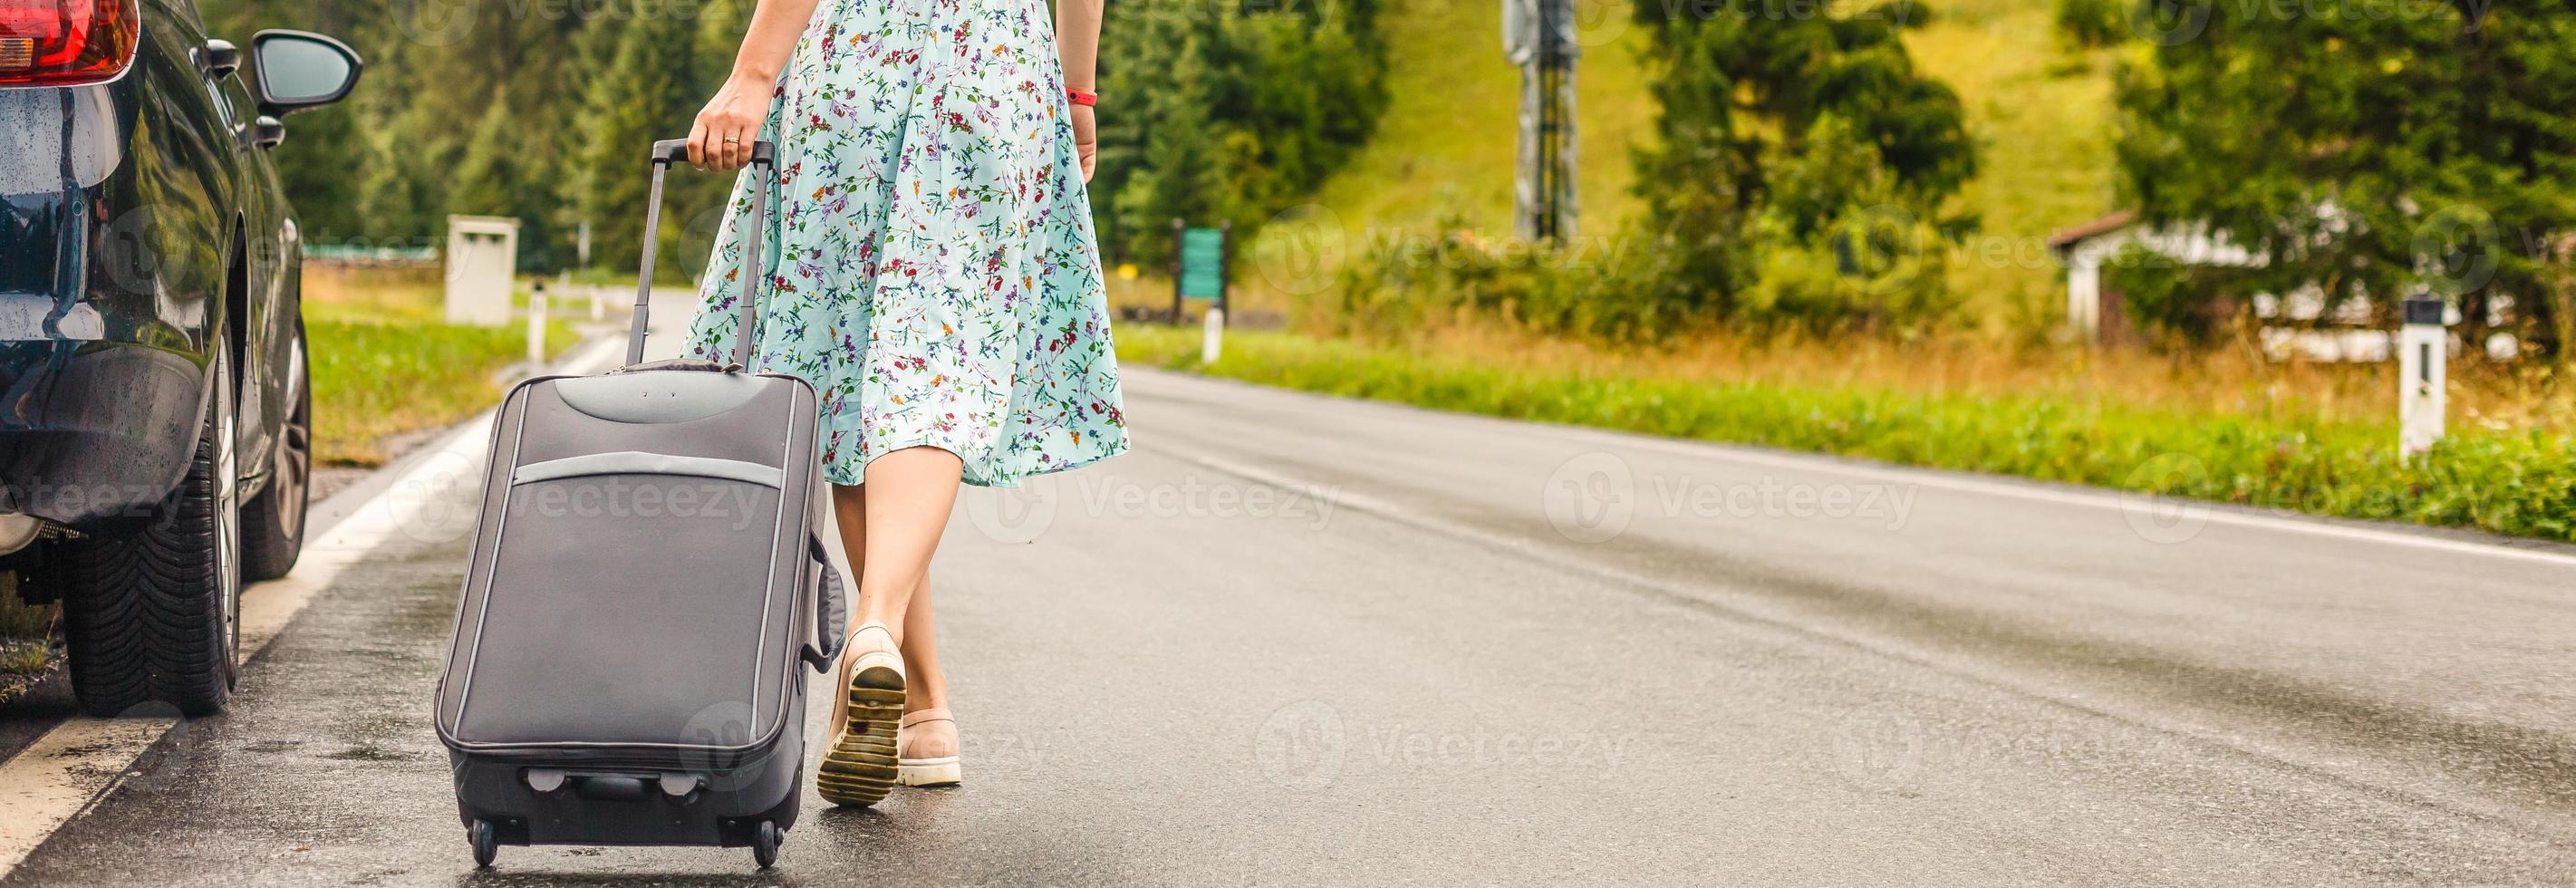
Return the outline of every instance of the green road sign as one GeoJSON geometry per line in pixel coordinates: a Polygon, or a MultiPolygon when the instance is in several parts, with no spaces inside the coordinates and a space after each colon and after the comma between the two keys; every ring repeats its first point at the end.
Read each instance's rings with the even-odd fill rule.
{"type": "Polygon", "coordinates": [[[1178,285],[1181,296],[1197,299],[1216,299],[1222,295],[1224,262],[1224,233],[1215,228],[1194,227],[1185,229],[1181,234],[1178,285]]]}

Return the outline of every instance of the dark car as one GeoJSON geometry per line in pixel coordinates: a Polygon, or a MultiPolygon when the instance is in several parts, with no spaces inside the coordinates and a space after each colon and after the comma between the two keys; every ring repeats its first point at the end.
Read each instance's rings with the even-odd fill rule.
{"type": "Polygon", "coordinates": [[[190,715],[220,710],[237,675],[240,591],[244,583],[284,575],[295,562],[302,539],[310,473],[310,396],[298,283],[302,246],[269,151],[284,138],[283,115],[339,100],[356,81],[362,63],[348,47],[324,35],[266,30],[252,37],[247,75],[239,48],[207,32],[191,0],[0,0],[0,566],[19,572],[21,594],[32,601],[62,600],[73,689],[86,710],[108,716],[157,700],[190,715]]]}

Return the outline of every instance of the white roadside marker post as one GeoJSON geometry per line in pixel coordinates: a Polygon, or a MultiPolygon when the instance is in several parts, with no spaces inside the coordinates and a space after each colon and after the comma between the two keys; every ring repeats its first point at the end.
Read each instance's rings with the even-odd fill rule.
{"type": "Polygon", "coordinates": [[[1212,305],[1205,313],[1201,359],[1202,364],[1212,364],[1218,360],[1221,352],[1221,338],[1224,325],[1224,309],[1221,305],[1212,305]]]}
{"type": "Polygon", "coordinates": [[[2404,320],[2399,337],[2400,392],[2399,407],[2401,455],[2411,457],[2424,453],[2444,436],[2447,342],[2444,301],[2428,296],[2418,296],[2404,301],[2404,320]]]}
{"type": "MultiPolygon", "coordinates": [[[[598,287],[591,287],[589,292],[590,300],[590,320],[595,321],[604,320],[605,299],[598,287]]],[[[572,299],[574,291],[569,272],[567,268],[559,272],[555,290],[565,294],[568,301],[572,299]]]]}
{"type": "Polygon", "coordinates": [[[527,337],[527,358],[532,374],[544,366],[547,304],[547,295],[544,282],[539,281],[533,284],[529,303],[527,337]]]}

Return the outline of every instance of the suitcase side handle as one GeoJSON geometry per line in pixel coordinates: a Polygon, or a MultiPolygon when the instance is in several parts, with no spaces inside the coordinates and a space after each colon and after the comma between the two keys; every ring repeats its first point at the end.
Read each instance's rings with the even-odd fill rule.
{"type": "MultiPolygon", "coordinates": [[[[753,189],[747,225],[736,229],[743,246],[740,266],[743,287],[737,298],[741,306],[730,370],[749,366],[757,315],[757,284],[767,277],[761,263],[761,246],[765,235],[768,194],[775,178],[774,147],[768,140],[753,141],[751,167],[770,180],[753,189]]],[[[665,174],[674,163],[686,161],[688,139],[656,140],[651,151],[651,179],[642,248],[638,293],[632,314],[627,366],[642,363],[649,313],[649,299],[653,280],[665,174]]]]}
{"type": "Polygon", "coordinates": [[[841,578],[829,559],[820,537],[809,535],[809,553],[819,571],[817,582],[817,605],[813,639],[801,650],[801,656],[817,673],[830,673],[844,643],[842,628],[847,622],[844,588],[841,578]]]}

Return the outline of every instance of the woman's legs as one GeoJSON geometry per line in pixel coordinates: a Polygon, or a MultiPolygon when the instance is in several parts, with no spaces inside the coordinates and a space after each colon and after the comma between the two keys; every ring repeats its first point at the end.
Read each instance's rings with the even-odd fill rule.
{"type": "MultiPolygon", "coordinates": [[[[948,706],[943,671],[939,665],[926,560],[918,583],[902,597],[902,622],[886,624],[896,632],[906,669],[908,690],[904,709],[907,713],[948,706]]],[[[868,574],[868,534],[870,519],[865,485],[833,486],[836,523],[853,571],[864,579],[868,574]]],[[[861,604],[853,612],[852,628],[870,618],[872,612],[863,590],[861,604]]],[[[909,450],[879,459],[871,468],[875,470],[909,450]]],[[[942,510],[940,520],[944,523],[946,512],[942,510]]],[[[931,543],[935,547],[936,529],[931,543]]]]}
{"type": "Polygon", "coordinates": [[[906,630],[918,626],[924,643],[930,636],[926,602],[916,625],[908,613],[916,597],[924,600],[929,564],[956,497],[963,465],[954,453],[933,447],[913,447],[884,454],[869,462],[862,485],[833,487],[835,514],[852,567],[859,575],[854,627],[880,625],[885,633],[854,633],[843,655],[832,722],[834,734],[815,775],[819,792],[834,804],[869,805],[881,799],[900,777],[897,721],[933,693],[907,693],[927,681],[944,697],[944,682],[933,671],[925,675],[910,665],[906,630]]]}
{"type": "Polygon", "coordinates": [[[963,468],[958,456],[941,448],[922,446],[885,453],[868,464],[863,485],[833,487],[836,516],[853,569],[859,573],[854,626],[872,621],[882,623],[902,642],[909,627],[906,613],[917,591],[925,589],[930,561],[955,501],[963,468]]]}
{"type": "MultiPolygon", "coordinates": [[[[962,465],[954,454],[940,448],[914,447],[883,455],[868,465],[865,484],[832,486],[835,518],[851,568],[857,575],[857,601],[849,628],[874,620],[888,627],[897,639],[907,675],[906,712],[946,706],[945,676],[939,669],[929,596],[928,566],[956,497],[962,465]]],[[[834,725],[842,723],[836,706],[834,725]]]]}
{"type": "Polygon", "coordinates": [[[907,672],[908,690],[904,711],[908,714],[924,710],[945,708],[948,704],[943,673],[939,665],[933,623],[930,582],[926,576],[912,594],[906,609],[905,624],[900,632],[901,652],[907,672]]]}

